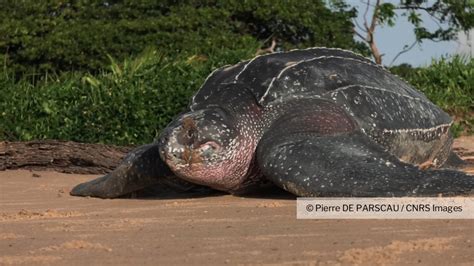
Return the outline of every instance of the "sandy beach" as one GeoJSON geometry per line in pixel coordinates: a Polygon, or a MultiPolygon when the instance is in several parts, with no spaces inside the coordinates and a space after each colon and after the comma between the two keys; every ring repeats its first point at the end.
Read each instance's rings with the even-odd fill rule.
{"type": "Polygon", "coordinates": [[[264,264],[319,265],[346,264],[429,264],[434,265],[453,264],[468,265],[474,261],[474,224],[472,220],[296,220],[295,197],[284,192],[272,192],[244,197],[219,194],[205,196],[189,195],[166,195],[152,198],[103,200],[92,198],[71,197],[68,193],[73,185],[96,177],[95,175],[75,175],[44,171],[15,170],[0,172],[1,187],[0,240],[0,265],[35,264],[61,265],[132,264],[136,265],[179,264],[264,264]]]}
{"type": "MultiPolygon", "coordinates": [[[[94,175],[65,174],[52,171],[20,170],[0,171],[1,196],[0,201],[0,265],[112,265],[231,264],[280,264],[299,265],[370,264],[387,265],[394,264],[471,265],[474,260],[474,220],[296,220],[296,197],[283,191],[270,190],[241,197],[222,194],[165,194],[154,197],[105,200],[93,198],[71,197],[69,192],[73,185],[98,177],[94,175]]],[[[457,143],[458,147],[462,146],[466,155],[472,142],[469,138],[467,143],[457,143]]]]}

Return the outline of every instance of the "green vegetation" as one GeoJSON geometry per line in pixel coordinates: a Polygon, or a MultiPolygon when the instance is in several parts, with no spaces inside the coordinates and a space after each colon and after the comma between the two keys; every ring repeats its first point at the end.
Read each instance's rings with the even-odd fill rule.
{"type": "MultiPolygon", "coordinates": [[[[184,110],[191,96],[200,86],[209,73],[217,67],[253,57],[258,50],[269,46],[275,40],[277,50],[317,46],[340,47],[368,55],[368,48],[353,40],[352,21],[356,12],[341,1],[332,1],[329,9],[323,1],[297,0],[221,1],[209,0],[161,1],[146,0],[134,1],[122,0],[98,1],[82,0],[14,1],[0,0],[0,140],[58,139],[126,145],[148,143],[178,113],[184,110]]],[[[444,109],[456,116],[455,132],[473,132],[474,62],[456,58],[434,62],[431,67],[415,69],[401,66],[393,69],[444,109]]]]}
{"type": "Polygon", "coordinates": [[[277,49],[285,49],[314,46],[349,48],[361,52],[367,51],[362,44],[353,41],[351,19],[356,15],[355,10],[347,10],[346,4],[338,3],[328,8],[323,1],[297,0],[222,1],[208,0],[142,0],[138,1],[118,0],[80,0],[16,1],[0,0],[0,61],[3,67],[0,76],[0,139],[15,140],[26,140],[47,138],[122,144],[137,144],[150,142],[159,130],[165,126],[175,114],[183,110],[190,97],[199,87],[210,71],[219,66],[236,63],[242,59],[252,57],[259,48],[268,47],[274,39],[278,44],[277,49]]]}
{"type": "MultiPolygon", "coordinates": [[[[35,85],[26,80],[17,81],[4,73],[0,77],[0,139],[9,140],[56,139],[117,144],[140,144],[152,141],[159,130],[166,126],[172,117],[184,109],[193,93],[197,90],[213,67],[238,62],[240,58],[252,57],[253,50],[245,52],[235,53],[228,52],[224,54],[211,56],[215,61],[196,56],[171,60],[156,52],[150,50],[133,60],[125,60],[121,63],[111,62],[107,71],[103,71],[96,75],[84,74],[67,74],[56,80],[52,78],[35,85]]],[[[454,129],[457,134],[463,131],[473,133],[474,60],[467,61],[455,56],[452,60],[443,59],[434,63],[429,67],[405,71],[410,75],[403,75],[407,80],[423,92],[434,102],[458,118],[454,129]]],[[[400,74],[400,68],[392,70],[400,74]]]]}
{"type": "Polygon", "coordinates": [[[474,59],[470,59],[459,56],[455,56],[450,59],[443,58],[438,61],[433,61],[429,67],[412,69],[406,66],[393,67],[391,71],[404,77],[415,87],[422,91],[432,102],[439,106],[452,115],[456,119],[452,129],[457,136],[461,133],[474,134],[474,59]]]}
{"type": "Polygon", "coordinates": [[[238,62],[240,58],[249,57],[253,51],[243,52],[228,52],[221,55],[213,55],[214,61],[197,56],[185,58],[173,59],[167,58],[152,49],[134,59],[117,63],[111,59],[110,67],[96,75],[75,73],[63,75],[57,79],[50,78],[34,85],[26,79],[17,81],[11,76],[5,74],[0,77],[0,130],[0,139],[15,140],[46,139],[65,139],[86,142],[96,142],[122,144],[137,144],[151,142],[158,130],[166,126],[173,116],[184,109],[193,93],[197,90],[214,66],[238,62]]]}
{"type": "Polygon", "coordinates": [[[238,51],[270,45],[273,37],[278,43],[278,48],[288,49],[300,47],[321,46],[348,48],[366,51],[363,45],[354,41],[351,20],[356,14],[354,10],[346,11],[345,4],[337,4],[330,10],[322,1],[302,0],[265,0],[253,1],[231,0],[226,1],[200,0],[177,1],[173,0],[150,0],[130,1],[126,0],[102,1],[79,0],[17,1],[0,0],[0,62],[18,77],[26,74],[41,77],[48,73],[59,74],[60,72],[85,71],[97,73],[108,65],[107,53],[120,61],[136,56],[147,48],[155,49],[166,57],[173,58],[183,56],[204,55],[209,57],[227,51],[238,51]]]}
{"type": "Polygon", "coordinates": [[[386,3],[380,0],[374,1],[366,0],[368,1],[359,1],[366,7],[361,7],[359,11],[365,10],[363,14],[365,23],[354,26],[354,31],[356,36],[370,47],[371,53],[376,63],[382,64],[383,52],[377,47],[378,41],[374,34],[379,27],[387,26],[391,27],[395,26],[400,19],[404,18],[408,23],[412,24],[415,37],[415,41],[410,45],[406,43],[403,49],[398,55],[394,57],[390,65],[402,54],[410,50],[417,44],[421,44],[423,40],[442,41],[457,39],[457,34],[461,31],[467,32],[474,27],[474,1],[433,0],[404,0],[397,3],[386,3]],[[429,29],[425,27],[430,24],[424,23],[422,14],[429,17],[430,22],[434,21],[437,26],[430,25],[429,29]]]}

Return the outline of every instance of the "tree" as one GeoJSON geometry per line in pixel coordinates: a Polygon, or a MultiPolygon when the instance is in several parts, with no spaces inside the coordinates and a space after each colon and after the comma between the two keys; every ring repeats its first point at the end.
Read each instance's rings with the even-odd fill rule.
{"type": "Polygon", "coordinates": [[[383,0],[360,0],[365,6],[362,26],[354,20],[355,25],[354,30],[355,35],[368,45],[374,59],[377,64],[382,64],[382,55],[378,47],[374,34],[378,26],[387,25],[393,27],[398,17],[397,11],[401,12],[401,16],[406,18],[414,26],[415,40],[411,45],[405,45],[402,51],[399,52],[392,61],[392,63],[402,54],[410,50],[417,44],[425,40],[438,41],[444,41],[456,39],[458,31],[467,31],[474,27],[474,1],[464,0],[438,0],[434,1],[426,0],[400,0],[399,4],[389,3],[384,3],[383,0]],[[431,31],[423,26],[422,13],[428,14],[437,24],[437,29],[431,31]]]}
{"type": "MultiPolygon", "coordinates": [[[[354,10],[330,10],[322,0],[265,0],[253,1],[231,0],[224,1],[208,0],[188,0],[184,1],[168,0],[146,0],[136,1],[114,0],[99,0],[95,1],[81,0],[15,1],[0,0],[0,61],[4,67],[20,76],[33,73],[58,73],[70,71],[83,71],[98,72],[109,64],[108,54],[119,60],[139,54],[148,47],[154,48],[170,58],[202,55],[212,60],[214,55],[241,51],[240,56],[250,49],[254,55],[259,46],[270,46],[273,39],[277,40],[277,49],[289,49],[314,46],[338,47],[357,50],[358,43],[353,39],[352,26],[352,19],[356,14],[354,10]]],[[[234,59],[229,57],[228,61],[219,63],[235,63],[234,59]]],[[[238,60],[249,56],[243,55],[238,60]]]]}

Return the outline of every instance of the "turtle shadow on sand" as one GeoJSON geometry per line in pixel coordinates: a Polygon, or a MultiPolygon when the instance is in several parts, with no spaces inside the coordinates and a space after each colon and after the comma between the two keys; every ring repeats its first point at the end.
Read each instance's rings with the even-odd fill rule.
{"type": "MultiPolygon", "coordinates": [[[[184,192],[171,189],[164,189],[161,187],[156,186],[140,190],[123,195],[118,198],[123,199],[157,200],[182,199],[186,199],[216,197],[223,197],[221,196],[231,195],[228,193],[204,187],[190,191],[186,191],[184,192]]],[[[268,184],[268,185],[256,187],[237,194],[233,194],[232,196],[246,198],[267,199],[290,200],[296,199],[296,196],[272,184],[268,184]]]]}

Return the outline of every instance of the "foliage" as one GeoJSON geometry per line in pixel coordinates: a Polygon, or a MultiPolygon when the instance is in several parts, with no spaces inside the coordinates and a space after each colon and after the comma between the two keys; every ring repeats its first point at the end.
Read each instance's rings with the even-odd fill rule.
{"type": "MultiPolygon", "coordinates": [[[[222,1],[212,0],[142,0],[138,1],[120,0],[76,0],[16,1],[0,0],[0,58],[3,67],[0,77],[0,140],[58,139],[126,145],[148,143],[178,113],[183,111],[190,97],[214,68],[252,57],[258,49],[276,39],[277,50],[314,46],[323,46],[347,48],[366,53],[362,45],[354,41],[351,20],[356,13],[341,0],[332,0],[328,8],[322,1],[270,0],[247,1],[237,0],[222,1]]],[[[425,69],[406,70],[400,73],[440,106],[458,116],[471,117],[464,125],[472,130],[474,62],[455,58],[450,61],[444,59],[425,69]]],[[[386,23],[390,23],[391,7],[384,5],[380,12],[386,23]]],[[[467,16],[460,16],[468,21],[460,21],[459,25],[470,23],[467,16]]],[[[416,4],[425,1],[410,1],[416,4]]]]}
{"type": "Polygon", "coordinates": [[[470,134],[474,133],[474,58],[464,58],[460,56],[455,56],[449,59],[443,58],[437,61],[433,61],[429,67],[412,69],[409,65],[402,65],[391,68],[391,71],[402,76],[406,79],[415,87],[421,91],[434,103],[455,117],[456,123],[452,129],[458,134],[464,131],[470,134]]]}
{"type": "Polygon", "coordinates": [[[119,144],[138,144],[151,142],[159,130],[167,125],[174,115],[183,110],[191,96],[199,87],[214,66],[226,63],[236,63],[241,58],[250,57],[254,49],[246,51],[228,52],[213,55],[214,61],[206,60],[198,56],[177,58],[169,58],[153,50],[148,51],[135,59],[117,63],[112,59],[109,70],[100,72],[96,75],[73,73],[68,73],[56,79],[50,78],[34,85],[26,78],[16,82],[11,76],[5,74],[0,76],[0,139],[13,140],[48,139],[60,139],[84,142],[95,142],[119,144]]]}
{"type": "MultiPolygon", "coordinates": [[[[254,52],[253,48],[246,51],[228,51],[208,56],[213,60],[203,58],[197,55],[188,57],[170,58],[151,49],[133,59],[124,60],[119,63],[112,58],[108,68],[95,75],[75,73],[70,73],[57,77],[51,77],[34,85],[27,78],[17,81],[5,72],[0,74],[0,140],[58,139],[126,145],[133,144],[141,144],[151,142],[158,132],[167,125],[173,116],[184,110],[190,98],[214,67],[237,62],[242,58],[249,58],[254,52]]],[[[433,101],[449,112],[463,118],[456,126],[456,131],[474,129],[473,117],[474,73],[474,60],[468,61],[456,57],[451,60],[434,61],[430,67],[415,69],[405,68],[410,75],[405,76],[413,85],[422,91],[433,101]]],[[[396,69],[391,69],[397,73],[403,73],[396,69]]]]}
{"type": "Polygon", "coordinates": [[[322,1],[298,0],[265,0],[253,1],[231,0],[227,1],[205,0],[188,0],[184,1],[168,0],[143,0],[139,1],[119,0],[78,0],[16,1],[0,0],[0,60],[17,78],[24,74],[41,76],[70,71],[88,71],[97,74],[108,62],[107,54],[119,60],[135,56],[147,48],[153,48],[169,58],[197,55],[209,57],[215,54],[223,53],[227,50],[238,51],[256,50],[263,45],[267,45],[270,38],[276,38],[280,49],[314,46],[325,46],[357,49],[362,46],[353,40],[351,17],[355,16],[355,10],[328,9],[322,1]]]}
{"type": "Polygon", "coordinates": [[[404,17],[414,26],[415,42],[410,45],[406,44],[401,52],[394,57],[391,64],[402,54],[413,48],[415,44],[420,43],[425,40],[438,41],[443,41],[456,39],[459,31],[468,31],[474,27],[474,1],[438,0],[434,1],[424,0],[403,0],[398,3],[384,3],[382,0],[369,1],[361,1],[366,5],[358,12],[364,12],[364,21],[361,25],[355,21],[354,32],[358,38],[367,44],[376,63],[382,64],[382,58],[383,54],[378,49],[374,34],[377,27],[386,25],[390,27],[395,26],[398,15],[404,17]],[[435,30],[430,30],[423,26],[422,13],[427,14],[431,20],[435,21],[438,26],[435,30]],[[368,17],[370,14],[370,21],[368,17]]]}
{"type": "MultiPolygon", "coordinates": [[[[409,22],[415,26],[415,33],[417,40],[421,40],[426,39],[439,41],[455,39],[457,31],[467,31],[474,27],[474,1],[438,0],[434,2],[426,0],[403,0],[399,6],[392,5],[392,8],[403,10],[402,16],[406,16],[409,22]],[[439,22],[448,24],[448,27],[440,27],[434,31],[430,31],[422,26],[421,12],[425,12],[433,19],[439,22]]],[[[386,16],[394,18],[393,14],[386,16]]]]}

